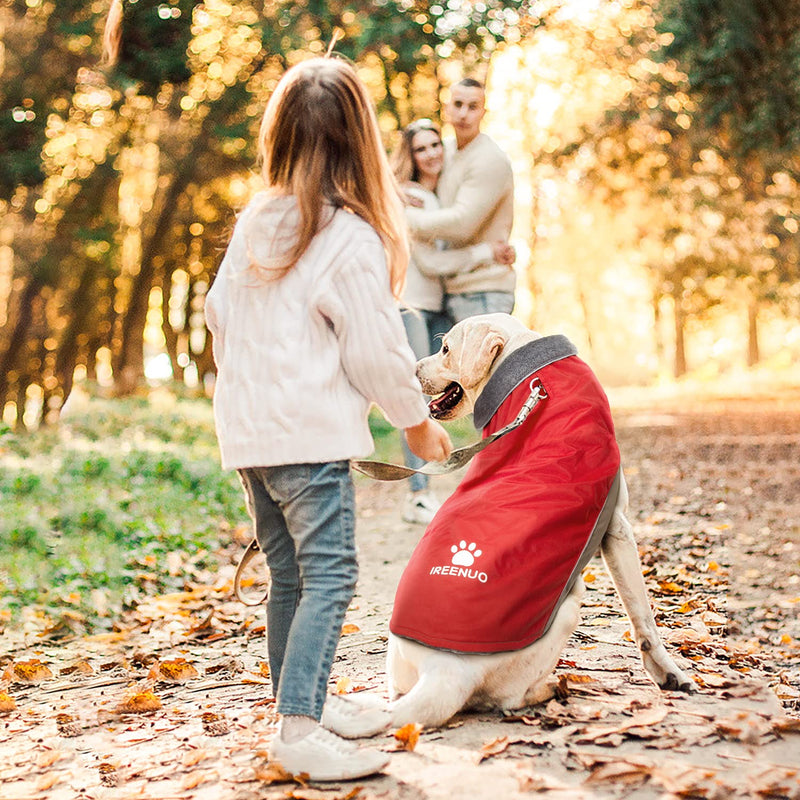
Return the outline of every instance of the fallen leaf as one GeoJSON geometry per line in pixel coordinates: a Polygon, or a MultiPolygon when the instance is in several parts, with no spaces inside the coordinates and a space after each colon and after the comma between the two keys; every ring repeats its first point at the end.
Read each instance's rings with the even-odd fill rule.
{"type": "Polygon", "coordinates": [[[74,717],[66,713],[60,713],[55,717],[56,727],[59,735],[66,737],[73,737],[79,735],[82,730],[81,725],[76,721],[74,717]]]}
{"type": "Polygon", "coordinates": [[[104,786],[114,787],[119,784],[119,774],[116,767],[112,764],[107,762],[104,762],[98,765],[98,769],[100,777],[100,781],[104,786]]]}
{"type": "Polygon", "coordinates": [[[397,750],[414,751],[417,745],[422,728],[422,726],[416,723],[409,723],[394,731],[393,735],[397,743],[397,750]]]}
{"type": "Polygon", "coordinates": [[[507,749],[511,742],[507,736],[502,736],[483,744],[480,751],[477,761],[479,763],[493,756],[503,752],[507,749]]]}
{"type": "Polygon", "coordinates": [[[185,791],[193,789],[202,784],[211,781],[219,780],[219,776],[216,770],[197,770],[185,776],[181,781],[181,788],[185,791]]]}
{"type": "Polygon", "coordinates": [[[607,726],[590,726],[576,741],[583,743],[593,742],[606,737],[610,737],[616,734],[621,734],[633,728],[650,728],[664,720],[670,711],[665,707],[657,707],[644,710],[635,714],[627,721],[619,725],[611,727],[607,726]]]}
{"type": "Polygon", "coordinates": [[[37,684],[54,676],[51,670],[38,659],[32,659],[25,661],[21,661],[11,664],[7,667],[3,676],[3,680],[7,680],[13,683],[37,684]]]}
{"type": "Polygon", "coordinates": [[[162,681],[172,683],[181,683],[198,676],[198,672],[196,668],[184,658],[178,658],[161,662],[157,661],[152,666],[148,675],[149,679],[155,681],[162,681]]]}
{"type": "Polygon", "coordinates": [[[150,689],[141,690],[136,684],[127,690],[122,699],[116,708],[116,713],[148,713],[162,709],[161,699],[150,689]]]}
{"type": "Polygon", "coordinates": [[[0,714],[4,714],[9,713],[17,708],[16,702],[13,697],[2,691],[0,691],[0,714]]]}
{"type": "Polygon", "coordinates": [[[85,675],[91,675],[95,672],[92,666],[85,660],[82,659],[69,666],[61,669],[60,668],[59,675],[66,676],[74,674],[85,675]]]}
{"type": "Polygon", "coordinates": [[[230,732],[230,726],[227,720],[224,716],[211,712],[206,712],[201,715],[201,721],[204,731],[208,735],[215,736],[224,735],[230,732]]]}
{"type": "Polygon", "coordinates": [[[47,750],[39,754],[36,760],[36,765],[38,769],[45,769],[51,766],[58,761],[68,756],[68,754],[58,750],[53,749],[51,750],[47,750]]]}
{"type": "Polygon", "coordinates": [[[262,783],[268,785],[279,783],[289,783],[294,781],[294,777],[277,762],[269,762],[264,765],[257,767],[254,772],[256,779],[262,783]]]}
{"type": "Polygon", "coordinates": [[[593,768],[589,776],[584,782],[584,784],[612,783],[616,785],[623,784],[629,785],[643,783],[649,778],[652,770],[652,766],[627,760],[618,760],[616,761],[609,761],[593,768]]]}
{"type": "Polygon", "coordinates": [[[352,623],[345,623],[342,628],[342,635],[346,635],[358,632],[360,631],[360,627],[352,623]]]}

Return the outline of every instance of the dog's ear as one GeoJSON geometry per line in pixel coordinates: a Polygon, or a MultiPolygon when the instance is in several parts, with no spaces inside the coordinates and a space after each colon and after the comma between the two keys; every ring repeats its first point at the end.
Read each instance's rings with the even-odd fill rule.
{"type": "Polygon", "coordinates": [[[465,329],[459,365],[460,382],[463,387],[468,389],[477,385],[487,376],[492,364],[504,347],[508,338],[506,334],[494,328],[485,322],[476,322],[465,329]]]}

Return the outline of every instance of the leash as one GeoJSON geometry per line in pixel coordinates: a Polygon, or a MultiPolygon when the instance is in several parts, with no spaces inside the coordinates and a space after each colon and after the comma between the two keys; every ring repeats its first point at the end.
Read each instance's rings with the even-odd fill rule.
{"type": "MultiPolygon", "coordinates": [[[[546,390],[538,377],[534,377],[529,384],[530,393],[515,419],[510,423],[487,437],[471,445],[454,450],[444,462],[428,462],[418,469],[392,463],[358,459],[351,460],[351,465],[353,469],[375,480],[384,481],[394,481],[406,478],[416,473],[430,476],[448,474],[465,465],[478,453],[499,439],[522,425],[536,406],[548,397],[546,390]]],[[[254,537],[242,555],[234,577],[233,588],[236,598],[246,606],[256,606],[266,602],[269,596],[269,587],[262,598],[255,600],[246,597],[242,591],[241,582],[243,572],[250,562],[260,551],[257,541],[254,537]]]]}
{"type": "Polygon", "coordinates": [[[532,411],[540,402],[548,397],[547,393],[539,378],[534,377],[529,384],[530,394],[515,419],[506,426],[476,443],[453,451],[445,461],[437,462],[428,462],[417,470],[403,465],[367,460],[352,460],[351,465],[355,470],[373,479],[381,481],[393,481],[406,478],[416,473],[426,475],[442,475],[452,472],[468,463],[476,454],[521,425],[532,411]]]}

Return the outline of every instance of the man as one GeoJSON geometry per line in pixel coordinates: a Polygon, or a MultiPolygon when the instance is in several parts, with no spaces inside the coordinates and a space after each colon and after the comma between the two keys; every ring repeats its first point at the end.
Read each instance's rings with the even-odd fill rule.
{"type": "MultiPolygon", "coordinates": [[[[443,208],[434,210],[407,207],[407,219],[413,235],[420,239],[445,241],[452,247],[458,248],[490,242],[507,242],[513,222],[513,175],[510,159],[490,137],[479,130],[485,111],[485,91],[482,83],[466,77],[452,87],[450,99],[445,108],[445,117],[455,130],[455,140],[445,142],[445,166],[436,190],[443,208]]],[[[455,322],[477,314],[500,312],[510,313],[514,305],[515,274],[513,270],[514,249],[508,246],[505,255],[499,258],[496,249],[494,256],[476,267],[465,263],[464,270],[445,276],[446,309],[455,322]]]]}

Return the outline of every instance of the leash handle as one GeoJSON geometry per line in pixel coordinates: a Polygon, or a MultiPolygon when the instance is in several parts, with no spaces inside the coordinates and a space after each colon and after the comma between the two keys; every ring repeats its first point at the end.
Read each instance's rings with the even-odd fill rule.
{"type": "Polygon", "coordinates": [[[530,393],[515,419],[503,428],[474,444],[453,450],[447,460],[440,462],[428,462],[417,470],[403,465],[360,459],[351,460],[351,465],[355,470],[375,480],[392,481],[404,479],[416,473],[432,476],[446,474],[452,472],[468,463],[475,455],[498,439],[520,426],[539,403],[549,397],[539,377],[534,377],[529,384],[530,393]]]}
{"type": "Polygon", "coordinates": [[[245,569],[250,562],[260,551],[256,538],[254,538],[243,553],[241,557],[235,573],[233,584],[233,590],[236,597],[240,602],[247,606],[258,606],[266,603],[269,596],[269,586],[263,597],[255,600],[246,596],[242,590],[242,576],[245,569]]]}

